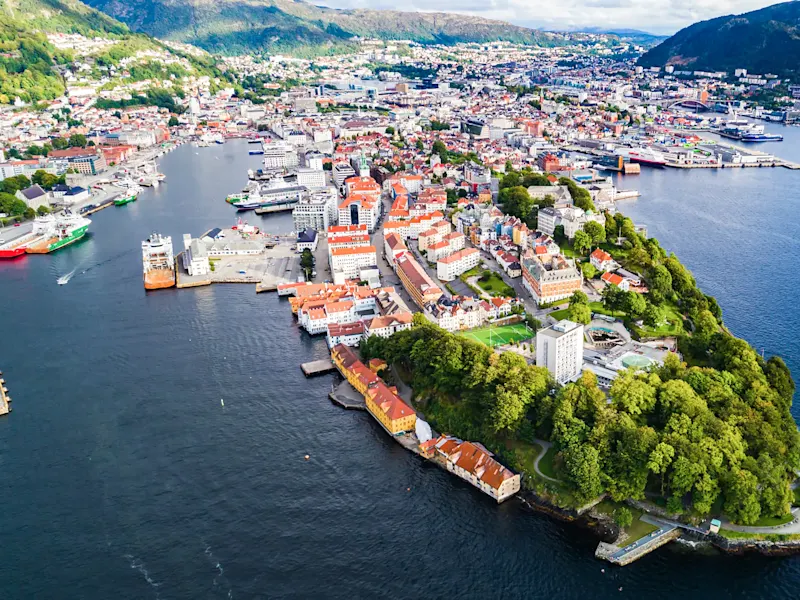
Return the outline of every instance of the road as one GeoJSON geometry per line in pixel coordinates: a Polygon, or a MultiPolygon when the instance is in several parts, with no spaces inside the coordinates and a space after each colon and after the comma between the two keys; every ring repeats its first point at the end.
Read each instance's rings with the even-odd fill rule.
{"type": "Polygon", "coordinates": [[[796,534],[800,533],[800,508],[792,508],[793,520],[785,524],[768,527],[762,527],[744,526],[736,525],[725,519],[721,519],[722,528],[744,533],[763,534],[796,534]]]}

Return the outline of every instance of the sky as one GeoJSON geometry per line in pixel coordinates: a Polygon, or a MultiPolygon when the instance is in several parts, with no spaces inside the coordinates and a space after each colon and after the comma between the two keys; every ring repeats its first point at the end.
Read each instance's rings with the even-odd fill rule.
{"type": "Polygon", "coordinates": [[[741,13],[775,4],[777,0],[568,0],[532,2],[528,0],[407,0],[401,3],[394,0],[307,0],[313,3],[338,8],[363,8],[429,12],[434,11],[462,13],[506,21],[523,26],[560,30],[588,27],[600,27],[605,29],[632,28],[663,35],[669,35],[695,22],[724,15],[741,13]]]}

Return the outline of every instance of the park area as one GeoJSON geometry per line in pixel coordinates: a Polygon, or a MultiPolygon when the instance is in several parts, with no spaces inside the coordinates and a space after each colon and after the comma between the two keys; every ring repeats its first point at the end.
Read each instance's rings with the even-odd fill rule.
{"type": "Polygon", "coordinates": [[[517,324],[498,326],[491,326],[462,332],[458,335],[482,343],[490,347],[495,347],[528,340],[534,337],[535,332],[522,322],[517,324]]]}

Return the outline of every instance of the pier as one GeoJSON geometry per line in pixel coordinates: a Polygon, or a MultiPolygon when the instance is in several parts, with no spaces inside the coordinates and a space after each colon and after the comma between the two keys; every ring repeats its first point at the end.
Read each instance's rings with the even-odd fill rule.
{"type": "Polygon", "coordinates": [[[301,364],[301,369],[306,377],[311,377],[331,372],[336,369],[333,363],[330,359],[322,359],[313,361],[301,364]]]}
{"type": "Polygon", "coordinates": [[[8,414],[11,410],[10,403],[11,399],[8,395],[8,390],[5,385],[5,381],[3,377],[2,371],[0,371],[0,416],[8,414]]]}
{"type": "Polygon", "coordinates": [[[346,379],[336,386],[332,386],[329,398],[332,402],[345,409],[350,410],[356,410],[367,411],[365,398],[355,390],[346,379]]]}

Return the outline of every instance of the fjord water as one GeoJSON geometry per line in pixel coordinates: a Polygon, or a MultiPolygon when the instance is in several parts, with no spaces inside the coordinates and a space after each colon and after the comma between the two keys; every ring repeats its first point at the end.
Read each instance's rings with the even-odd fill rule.
{"type": "MultiPolygon", "coordinates": [[[[585,531],[524,510],[516,500],[497,506],[475,489],[399,448],[365,413],[343,411],[327,401],[332,375],[306,381],[297,365],[327,355],[324,339],[307,337],[295,325],[286,301],[237,285],[147,293],[142,289],[140,243],[153,229],[171,235],[177,250],[182,235],[233,224],[234,214],[223,198],[245,184],[245,170],[259,164],[242,141],[205,149],[183,147],[161,159],[166,185],[143,193],[137,203],[95,213],[89,239],[57,253],[0,264],[0,359],[14,402],[14,412],[0,421],[0,476],[3,504],[0,514],[0,599],[9,600],[36,598],[127,599],[273,598],[457,598],[793,597],[800,582],[798,558],[706,556],[673,544],[622,570],[593,559],[596,541],[585,531]],[[68,285],[57,286],[57,278],[76,269],[68,285]]],[[[719,298],[730,327],[760,347],[784,354],[798,376],[798,312],[791,288],[793,260],[797,252],[797,173],[770,169],[722,172],[645,172],[628,187],[640,187],[643,197],[620,208],[643,222],[693,269],[702,287],[719,298]]],[[[285,214],[262,222],[271,229],[289,230],[291,219],[285,214]]]]}

